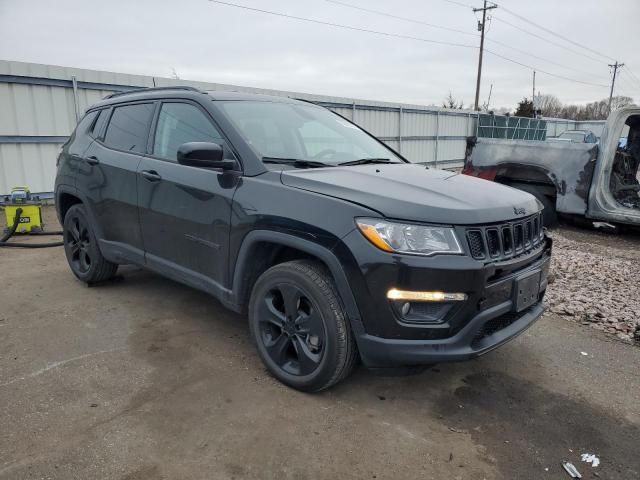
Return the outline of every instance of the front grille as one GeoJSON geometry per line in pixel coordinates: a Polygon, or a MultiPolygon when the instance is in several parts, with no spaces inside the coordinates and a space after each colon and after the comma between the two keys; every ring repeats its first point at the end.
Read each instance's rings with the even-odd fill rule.
{"type": "Polygon", "coordinates": [[[540,246],[544,237],[542,227],[541,213],[522,219],[497,225],[466,227],[466,236],[471,256],[476,259],[493,261],[508,259],[528,252],[540,246]]]}
{"type": "Polygon", "coordinates": [[[467,232],[467,236],[471,253],[474,258],[484,258],[484,248],[482,236],[482,231],[471,230],[467,232]]]}

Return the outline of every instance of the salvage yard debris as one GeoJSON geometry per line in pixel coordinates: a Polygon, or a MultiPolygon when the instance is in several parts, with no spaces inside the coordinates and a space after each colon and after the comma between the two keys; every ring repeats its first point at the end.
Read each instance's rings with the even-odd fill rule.
{"type": "MultiPolygon", "coordinates": [[[[615,336],[623,341],[640,343],[640,262],[628,256],[627,251],[617,254],[605,246],[584,243],[567,238],[558,229],[552,232],[554,242],[554,252],[551,265],[550,284],[547,291],[546,302],[549,311],[574,321],[582,323],[615,336]]],[[[618,241],[619,237],[610,236],[612,240],[618,241]]]]}
{"type": "Polygon", "coordinates": [[[592,467],[596,467],[600,464],[600,460],[599,459],[595,454],[585,453],[581,455],[581,459],[583,462],[590,463],[592,467]]]}
{"type": "Polygon", "coordinates": [[[573,464],[569,462],[563,462],[562,466],[565,470],[570,476],[572,478],[582,478],[581,474],[579,472],[573,464]]]}

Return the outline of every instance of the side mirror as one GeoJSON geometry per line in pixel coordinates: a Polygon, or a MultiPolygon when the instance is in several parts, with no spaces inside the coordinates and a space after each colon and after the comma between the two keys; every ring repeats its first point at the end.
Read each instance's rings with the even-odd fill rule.
{"type": "Polygon", "coordinates": [[[236,162],[223,159],[223,149],[219,144],[208,142],[188,142],[179,146],[177,153],[177,160],[179,164],[189,166],[209,168],[218,168],[224,170],[234,169],[236,162]]]}

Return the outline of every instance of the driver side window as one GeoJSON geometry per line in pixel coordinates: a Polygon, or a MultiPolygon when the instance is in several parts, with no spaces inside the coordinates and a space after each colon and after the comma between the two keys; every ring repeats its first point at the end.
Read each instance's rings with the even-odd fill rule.
{"type": "Polygon", "coordinates": [[[173,162],[177,162],[177,150],[181,144],[189,142],[212,142],[221,145],[225,152],[225,158],[234,158],[225,144],[226,143],[222,136],[212,123],[200,109],[193,105],[186,103],[171,102],[162,104],[157,123],[154,140],[153,155],[173,162]]]}

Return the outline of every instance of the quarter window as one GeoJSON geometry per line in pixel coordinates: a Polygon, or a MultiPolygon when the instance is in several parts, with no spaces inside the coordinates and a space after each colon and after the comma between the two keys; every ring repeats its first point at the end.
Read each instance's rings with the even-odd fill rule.
{"type": "Polygon", "coordinates": [[[225,148],[225,142],[222,136],[212,123],[199,108],[191,104],[172,102],[162,104],[158,119],[154,141],[153,155],[171,161],[177,161],[177,152],[180,145],[189,142],[210,142],[219,144],[225,149],[225,157],[232,157],[228,148],[225,148]]]}
{"type": "Polygon", "coordinates": [[[90,132],[91,136],[98,138],[103,131],[103,128],[108,119],[109,108],[100,110],[98,114],[98,118],[96,119],[90,132]]]}
{"type": "Polygon", "coordinates": [[[120,106],[115,108],[105,134],[104,143],[109,147],[130,152],[140,153],[144,153],[146,149],[148,124],[153,110],[153,104],[148,103],[144,104],[136,104],[120,106]]]}
{"type": "Polygon", "coordinates": [[[80,121],[77,126],[75,130],[76,134],[85,134],[95,119],[98,112],[94,111],[93,112],[87,113],[80,121]]]}

